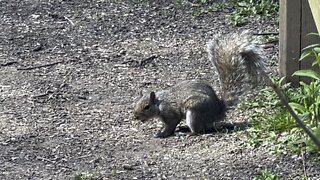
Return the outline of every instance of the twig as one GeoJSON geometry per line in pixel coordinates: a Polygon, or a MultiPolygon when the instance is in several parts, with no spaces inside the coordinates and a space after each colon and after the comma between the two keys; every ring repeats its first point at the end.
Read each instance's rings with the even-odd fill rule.
{"type": "Polygon", "coordinates": [[[37,157],[37,160],[45,161],[55,165],[58,166],[68,169],[70,169],[74,170],[75,169],[66,165],[60,164],[59,165],[57,161],[55,161],[42,157],[37,157]]]}
{"type": "Polygon", "coordinates": [[[272,82],[272,81],[264,70],[261,70],[261,73],[263,77],[264,77],[267,82],[268,85],[271,86],[276,93],[279,98],[281,102],[287,109],[291,115],[295,120],[299,127],[302,128],[315,144],[320,148],[320,141],[306,126],[293,110],[289,104],[287,99],[278,86],[272,82]]]}
{"type": "Polygon", "coordinates": [[[139,64],[141,66],[143,66],[152,61],[156,58],[158,57],[155,55],[153,55],[149,57],[140,61],[139,64]]]}
{"type": "Polygon", "coordinates": [[[49,93],[48,91],[47,93],[39,94],[40,95],[31,96],[31,98],[37,98],[44,97],[50,94],[49,93]]]}
{"type": "Polygon", "coordinates": [[[264,44],[260,46],[264,49],[273,48],[274,46],[274,44],[264,44]]]}
{"type": "Polygon", "coordinates": [[[134,60],[128,60],[121,63],[122,64],[129,64],[135,62],[133,63],[138,63],[138,61],[134,60]]]}
{"type": "Polygon", "coordinates": [[[270,48],[275,46],[273,45],[276,44],[280,41],[277,39],[273,40],[271,40],[260,44],[260,46],[264,49],[270,48]]]}
{"type": "Polygon", "coordinates": [[[85,155],[82,156],[76,158],[78,159],[81,159],[93,156],[93,154],[89,154],[85,155]]]}
{"type": "Polygon", "coordinates": [[[68,17],[64,16],[65,19],[73,26],[74,26],[74,24],[68,17]]]}
{"type": "Polygon", "coordinates": [[[10,61],[12,62],[8,62],[1,64],[0,65],[1,66],[8,66],[19,62],[15,61],[10,61]]]}
{"type": "Polygon", "coordinates": [[[40,68],[52,66],[60,63],[63,63],[65,61],[57,61],[59,62],[55,62],[47,64],[41,65],[30,67],[22,67],[16,69],[18,70],[30,70],[40,68]]]}
{"type": "Polygon", "coordinates": [[[275,40],[271,40],[264,43],[265,44],[270,44],[274,43],[275,44],[279,42],[279,39],[273,39],[275,40]]]}
{"type": "Polygon", "coordinates": [[[305,154],[304,149],[306,148],[302,148],[301,151],[302,160],[303,168],[304,176],[307,180],[307,172],[306,168],[305,157],[304,152],[305,154]]]}
{"type": "Polygon", "coordinates": [[[148,63],[149,63],[155,59],[156,57],[157,59],[157,55],[153,55],[149,57],[140,61],[134,60],[128,60],[121,63],[122,64],[126,64],[135,63],[139,65],[137,66],[144,66],[148,63]]]}
{"type": "Polygon", "coordinates": [[[31,96],[31,98],[37,98],[44,97],[50,94],[46,93],[43,93],[45,94],[35,95],[36,96],[31,96]]]}
{"type": "Polygon", "coordinates": [[[253,35],[277,35],[280,33],[276,32],[265,32],[261,33],[253,33],[253,35]]]}
{"type": "Polygon", "coordinates": [[[261,43],[261,45],[272,44],[276,44],[280,41],[277,39],[273,39],[275,40],[266,41],[268,42],[261,43]]]}
{"type": "Polygon", "coordinates": [[[57,162],[43,157],[37,157],[38,160],[50,162],[50,163],[54,164],[57,162]]]}

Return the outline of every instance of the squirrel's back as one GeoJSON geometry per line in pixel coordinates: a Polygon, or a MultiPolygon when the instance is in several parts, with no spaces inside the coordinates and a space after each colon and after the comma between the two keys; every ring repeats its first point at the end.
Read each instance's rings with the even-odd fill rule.
{"type": "Polygon", "coordinates": [[[197,80],[187,80],[181,82],[176,85],[169,88],[165,90],[157,92],[155,93],[158,95],[159,99],[164,101],[178,103],[180,107],[182,103],[183,104],[184,104],[193,97],[196,96],[204,96],[212,101],[217,103],[217,105],[221,105],[221,109],[223,112],[225,108],[224,101],[219,99],[216,94],[215,92],[209,84],[203,81],[197,80]]]}
{"type": "Polygon", "coordinates": [[[256,85],[262,81],[261,70],[265,68],[264,63],[264,57],[262,54],[262,48],[254,42],[251,36],[247,32],[239,33],[235,33],[224,35],[219,35],[215,36],[212,40],[207,43],[207,48],[210,60],[213,64],[217,70],[222,87],[223,95],[228,104],[233,104],[237,100],[239,95],[246,91],[251,85],[256,85]]]}

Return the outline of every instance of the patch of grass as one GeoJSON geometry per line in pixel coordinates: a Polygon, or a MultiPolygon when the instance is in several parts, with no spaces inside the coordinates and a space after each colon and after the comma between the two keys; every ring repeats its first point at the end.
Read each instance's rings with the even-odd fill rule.
{"type": "Polygon", "coordinates": [[[174,3],[176,6],[180,8],[185,7],[190,8],[192,11],[192,15],[195,16],[201,16],[201,15],[213,12],[219,11],[223,9],[224,9],[227,4],[225,3],[217,3],[217,1],[215,0],[193,0],[189,1],[183,0],[175,0],[174,3]]]}
{"type": "MultiPolygon", "coordinates": [[[[248,21],[248,17],[253,17],[251,16],[260,17],[268,17],[273,16],[277,14],[279,10],[279,0],[232,0],[224,2],[224,1],[217,2],[216,0],[175,0],[174,3],[177,7],[182,8],[182,7],[191,8],[193,16],[200,16],[204,14],[220,11],[226,9],[234,9],[234,11],[230,14],[229,19],[231,23],[235,26],[240,26],[244,24],[248,21]]],[[[275,18],[277,17],[279,16],[275,16],[275,18]]]]}
{"type": "Polygon", "coordinates": [[[193,10],[192,13],[193,16],[200,16],[204,14],[209,13],[220,11],[225,8],[226,4],[227,3],[216,3],[215,1],[211,0],[196,0],[191,4],[193,4],[192,9],[193,10]]]}
{"type": "Polygon", "coordinates": [[[113,167],[111,173],[111,175],[115,177],[116,175],[117,177],[117,171],[116,167],[113,167]]]}
{"type": "MultiPolygon", "coordinates": [[[[265,145],[272,146],[271,151],[278,153],[286,153],[290,150],[298,154],[302,152],[306,152],[309,154],[320,155],[319,149],[316,146],[303,131],[303,130],[298,127],[294,120],[285,108],[281,104],[276,95],[270,87],[262,89],[255,98],[248,99],[240,103],[240,108],[244,110],[250,109],[254,111],[250,119],[252,127],[247,130],[249,137],[248,144],[255,147],[265,145]]],[[[313,102],[306,103],[305,98],[311,96],[310,94],[306,93],[303,86],[298,88],[291,88],[289,84],[283,84],[283,79],[279,80],[275,80],[279,85],[291,104],[295,104],[301,109],[294,108],[297,114],[312,131],[320,138],[320,127],[318,124],[314,124],[314,120],[310,114],[309,108],[303,108],[312,106],[313,102]]],[[[314,94],[312,94],[313,98],[314,94]]]]}
{"type": "Polygon", "coordinates": [[[252,179],[254,180],[278,180],[280,179],[278,175],[273,174],[266,169],[263,170],[259,173],[261,174],[256,177],[252,179]]]}
{"type": "Polygon", "coordinates": [[[215,5],[211,5],[206,7],[197,7],[193,8],[193,10],[192,15],[195,16],[200,16],[204,14],[212,12],[216,12],[222,9],[223,9],[223,4],[213,4],[215,5]]]}
{"type": "Polygon", "coordinates": [[[254,16],[263,17],[268,17],[273,16],[277,14],[279,10],[279,1],[277,0],[231,0],[230,2],[231,6],[235,9],[234,11],[229,17],[230,22],[235,26],[240,26],[246,23],[248,19],[248,17],[254,16]]]}

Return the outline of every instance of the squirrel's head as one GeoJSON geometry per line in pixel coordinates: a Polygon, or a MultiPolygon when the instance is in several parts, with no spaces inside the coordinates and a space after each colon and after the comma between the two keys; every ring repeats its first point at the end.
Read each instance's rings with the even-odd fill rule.
{"type": "Polygon", "coordinates": [[[140,98],[134,108],[134,115],[135,119],[139,120],[143,122],[144,122],[158,115],[159,113],[159,109],[157,105],[157,101],[155,92],[151,91],[153,92],[146,93],[140,98]]]}

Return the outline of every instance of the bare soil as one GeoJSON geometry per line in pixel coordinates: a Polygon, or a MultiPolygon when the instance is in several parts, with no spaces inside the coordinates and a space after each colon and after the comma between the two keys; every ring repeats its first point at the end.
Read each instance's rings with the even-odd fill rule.
{"type": "MultiPolygon", "coordinates": [[[[306,175],[311,179],[320,179],[320,163],[292,154],[271,154],[268,146],[253,148],[244,145],[247,138],[244,131],[222,132],[190,137],[184,136],[161,139],[153,137],[162,125],[156,120],[142,124],[133,120],[132,108],[139,91],[143,89],[161,89],[172,85],[182,80],[198,78],[208,80],[217,92],[221,94],[217,73],[208,61],[205,45],[212,35],[219,33],[236,32],[248,29],[255,33],[279,31],[277,24],[270,18],[251,19],[249,23],[239,29],[229,24],[226,16],[233,10],[228,8],[199,16],[192,16],[193,9],[197,6],[186,1],[144,0],[135,1],[113,0],[0,0],[0,154],[0,179],[73,179],[78,175],[88,174],[99,179],[253,179],[265,169],[274,174],[278,174],[283,179],[300,179],[306,175]]],[[[278,44],[266,49],[268,63],[275,74],[278,54],[278,44]]],[[[227,121],[234,122],[244,122],[248,120],[249,112],[243,112],[235,109],[229,111],[227,121]]]]}

